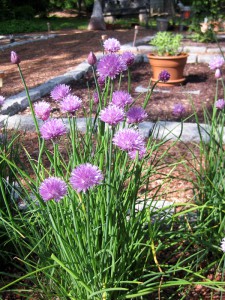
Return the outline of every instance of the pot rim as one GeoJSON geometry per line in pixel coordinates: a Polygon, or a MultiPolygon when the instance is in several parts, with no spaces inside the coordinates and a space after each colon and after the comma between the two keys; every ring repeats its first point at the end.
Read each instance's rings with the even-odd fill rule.
{"type": "Polygon", "coordinates": [[[169,56],[170,55],[166,56],[160,56],[156,54],[152,53],[148,53],[147,56],[150,58],[157,59],[166,60],[177,59],[187,57],[190,55],[187,53],[183,52],[177,55],[169,56]]]}

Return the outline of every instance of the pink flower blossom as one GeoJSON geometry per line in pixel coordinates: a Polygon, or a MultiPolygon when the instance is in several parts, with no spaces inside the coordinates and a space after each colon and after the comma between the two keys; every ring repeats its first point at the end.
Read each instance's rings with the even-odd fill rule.
{"type": "Polygon", "coordinates": [[[38,102],[34,104],[34,110],[37,117],[44,121],[45,121],[49,118],[51,111],[51,109],[50,104],[45,101],[40,101],[42,102],[38,102]]]}
{"type": "Polygon", "coordinates": [[[62,121],[61,119],[50,119],[44,123],[40,129],[40,131],[42,138],[46,140],[50,140],[50,139],[54,140],[63,135],[66,133],[66,129],[65,125],[62,121]]]}
{"type": "Polygon", "coordinates": [[[70,182],[72,186],[77,192],[81,192],[81,191],[85,192],[96,185],[99,185],[103,179],[103,177],[102,173],[98,168],[98,167],[89,163],[85,163],[87,164],[82,164],[77,167],[72,171],[71,175],[70,182]]]}
{"type": "Polygon", "coordinates": [[[56,101],[60,101],[69,94],[71,90],[69,86],[64,84],[60,84],[56,86],[55,87],[51,92],[50,94],[52,99],[56,101]]]}
{"type": "Polygon", "coordinates": [[[67,112],[72,114],[73,116],[77,110],[81,108],[82,101],[79,97],[70,94],[63,98],[63,99],[60,103],[60,107],[63,112],[67,112]]]}
{"type": "Polygon", "coordinates": [[[144,139],[137,130],[136,130],[129,128],[119,130],[114,136],[113,139],[113,143],[117,146],[122,150],[127,152],[131,159],[134,159],[138,153],[139,160],[143,158],[146,152],[146,149],[144,139]]]}
{"type": "Polygon", "coordinates": [[[121,56],[123,61],[124,61],[128,68],[130,66],[134,63],[135,57],[135,56],[132,52],[128,51],[124,52],[123,52],[121,56]]]}
{"type": "Polygon", "coordinates": [[[221,56],[214,56],[211,60],[209,64],[209,68],[212,70],[216,70],[217,68],[221,68],[224,63],[224,58],[221,56]]]}
{"type": "Polygon", "coordinates": [[[132,97],[131,96],[128,92],[124,91],[120,91],[122,90],[113,92],[112,98],[112,102],[113,104],[118,106],[122,108],[123,108],[127,105],[130,105],[133,101],[132,97]]]}
{"type": "Polygon", "coordinates": [[[11,51],[11,57],[10,55],[11,63],[16,64],[18,65],[21,61],[17,53],[13,51],[11,51]]]}
{"type": "Polygon", "coordinates": [[[145,110],[142,107],[138,106],[134,106],[130,108],[127,113],[127,123],[131,124],[138,123],[142,122],[143,121],[147,118],[147,114],[145,110]]]}
{"type": "Polygon", "coordinates": [[[117,52],[119,51],[121,46],[119,41],[117,39],[113,38],[108,38],[108,39],[104,41],[103,46],[105,51],[108,52],[112,53],[117,52]]]}
{"type": "Polygon", "coordinates": [[[44,201],[54,200],[57,202],[64,197],[67,193],[67,187],[65,182],[59,178],[57,177],[49,177],[42,182],[39,188],[39,192],[44,201]]]}
{"type": "Polygon", "coordinates": [[[127,67],[125,63],[121,58],[119,55],[113,53],[104,56],[100,59],[97,65],[97,72],[99,76],[105,79],[107,77],[112,78],[110,79],[115,79],[117,75],[118,75],[127,69],[127,67]]]}
{"type": "Polygon", "coordinates": [[[0,108],[2,106],[5,100],[5,97],[4,97],[0,95],[0,108]]]}
{"type": "Polygon", "coordinates": [[[220,110],[223,110],[225,106],[225,100],[223,99],[218,99],[215,103],[216,108],[220,110]]]}
{"type": "Polygon", "coordinates": [[[124,117],[124,113],[123,109],[118,107],[119,106],[114,105],[110,105],[104,109],[100,112],[100,119],[104,122],[109,124],[113,126],[117,125],[119,122],[123,121],[124,117]]]}

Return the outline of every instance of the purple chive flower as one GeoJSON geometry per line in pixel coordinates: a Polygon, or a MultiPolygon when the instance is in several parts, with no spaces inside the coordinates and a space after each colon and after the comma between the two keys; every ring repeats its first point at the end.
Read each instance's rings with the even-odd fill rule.
{"type": "Polygon", "coordinates": [[[50,119],[44,123],[40,129],[40,131],[42,138],[46,140],[55,139],[66,133],[66,129],[65,125],[62,121],[61,119],[50,119]]]}
{"type": "Polygon", "coordinates": [[[4,97],[0,95],[0,108],[2,106],[5,100],[5,97],[4,97]]]}
{"type": "Polygon", "coordinates": [[[124,113],[123,109],[115,105],[109,105],[109,106],[102,110],[101,109],[100,115],[100,119],[104,122],[109,124],[113,126],[117,125],[119,122],[123,121],[124,117],[124,113]]]}
{"type": "Polygon", "coordinates": [[[221,71],[218,67],[215,72],[215,77],[216,79],[220,79],[222,76],[221,71]]]}
{"type": "Polygon", "coordinates": [[[127,123],[132,124],[139,123],[143,121],[147,118],[147,114],[145,110],[142,107],[138,106],[134,106],[130,108],[127,113],[127,123]]]}
{"type": "Polygon", "coordinates": [[[96,64],[97,60],[97,59],[94,53],[92,52],[90,52],[88,56],[87,61],[91,66],[94,66],[96,64]]]}
{"type": "Polygon", "coordinates": [[[99,76],[103,78],[110,77],[111,79],[115,79],[118,74],[119,76],[119,74],[127,69],[127,67],[125,63],[121,58],[119,55],[113,53],[104,56],[100,59],[97,65],[97,72],[99,76]]]}
{"type": "Polygon", "coordinates": [[[123,108],[127,105],[130,105],[133,101],[132,97],[131,96],[128,92],[124,91],[120,91],[122,90],[113,92],[112,99],[112,103],[117,106],[123,108]]]}
{"type": "Polygon", "coordinates": [[[139,157],[139,158],[143,158],[143,157],[146,152],[145,144],[144,139],[137,130],[136,130],[129,128],[119,130],[114,136],[113,139],[113,143],[117,146],[122,150],[126,151],[133,160],[136,156],[138,151],[139,157]]]}
{"type": "Polygon", "coordinates": [[[185,113],[186,112],[185,107],[181,104],[175,104],[173,108],[173,115],[177,117],[182,117],[185,113]]]}
{"type": "Polygon", "coordinates": [[[67,112],[73,114],[81,107],[82,101],[79,97],[70,94],[63,98],[63,99],[60,103],[60,107],[63,112],[67,112]]]}
{"type": "Polygon", "coordinates": [[[216,108],[220,110],[223,110],[225,106],[225,100],[223,99],[218,99],[215,103],[216,108]]]}
{"type": "Polygon", "coordinates": [[[60,101],[69,94],[71,90],[69,86],[64,84],[60,84],[56,86],[55,87],[51,92],[50,94],[52,99],[56,101],[60,101]]]}
{"type": "Polygon", "coordinates": [[[108,38],[108,39],[104,41],[103,46],[105,51],[108,52],[112,53],[117,52],[119,51],[121,46],[119,41],[117,39],[113,38],[108,38]]]}
{"type": "Polygon", "coordinates": [[[125,51],[127,52],[122,53],[121,57],[123,61],[124,61],[128,68],[130,66],[134,63],[135,57],[135,56],[132,52],[128,51],[125,51]]]}
{"type": "Polygon", "coordinates": [[[19,64],[21,61],[17,53],[13,51],[11,51],[11,57],[10,55],[11,63],[15,64],[19,64]]]}
{"type": "Polygon", "coordinates": [[[38,102],[34,104],[34,110],[37,117],[44,121],[45,121],[49,118],[51,110],[50,104],[45,101],[40,101],[42,102],[38,102]]]}
{"type": "Polygon", "coordinates": [[[44,201],[54,200],[57,202],[64,197],[67,193],[67,186],[65,182],[59,178],[55,177],[49,177],[42,182],[39,188],[39,192],[44,201]]]}
{"type": "Polygon", "coordinates": [[[224,58],[221,56],[214,56],[211,60],[209,64],[209,68],[212,70],[217,70],[215,69],[221,68],[224,63],[224,58]]]}
{"type": "Polygon", "coordinates": [[[221,242],[221,249],[224,253],[225,251],[225,238],[223,238],[221,242]]]}
{"type": "Polygon", "coordinates": [[[170,75],[168,71],[166,70],[164,70],[160,72],[159,77],[158,76],[159,81],[166,82],[170,79],[170,75]]]}
{"type": "Polygon", "coordinates": [[[105,77],[104,76],[100,76],[100,78],[99,76],[97,80],[98,82],[99,86],[102,90],[105,86],[105,77]]]}
{"type": "Polygon", "coordinates": [[[99,102],[99,98],[98,93],[96,90],[93,94],[93,100],[95,104],[98,104],[99,102]]]}
{"type": "Polygon", "coordinates": [[[78,193],[82,191],[85,193],[87,190],[95,186],[95,185],[99,185],[103,179],[103,176],[101,172],[98,168],[98,167],[89,163],[85,163],[87,164],[82,164],[77,167],[72,171],[71,175],[70,182],[72,186],[78,193]]]}

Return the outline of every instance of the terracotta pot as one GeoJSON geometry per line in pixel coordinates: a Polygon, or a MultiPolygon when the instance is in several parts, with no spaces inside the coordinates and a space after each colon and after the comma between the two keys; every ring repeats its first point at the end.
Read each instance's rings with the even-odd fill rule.
{"type": "Polygon", "coordinates": [[[189,54],[183,53],[177,56],[157,56],[153,54],[148,54],[148,56],[149,62],[152,68],[152,71],[153,75],[151,79],[153,83],[154,82],[158,80],[159,75],[161,71],[166,70],[170,73],[170,80],[165,83],[161,82],[158,83],[159,86],[168,86],[179,85],[183,83],[184,83],[185,79],[183,75],[184,68],[186,64],[188,55],[189,54]]]}

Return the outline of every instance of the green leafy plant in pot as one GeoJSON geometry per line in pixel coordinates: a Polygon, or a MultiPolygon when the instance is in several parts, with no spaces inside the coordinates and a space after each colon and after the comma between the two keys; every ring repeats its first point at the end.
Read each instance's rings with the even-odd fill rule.
{"type": "Polygon", "coordinates": [[[181,51],[181,47],[182,35],[180,34],[175,34],[168,32],[158,32],[152,40],[151,40],[150,44],[156,47],[155,53],[148,54],[148,58],[152,69],[153,74],[151,79],[153,83],[159,80],[159,74],[164,70],[168,71],[170,75],[170,79],[166,82],[159,82],[158,85],[164,86],[168,86],[179,85],[185,82],[185,78],[183,75],[184,68],[186,64],[187,60],[188,54],[181,51]]]}

